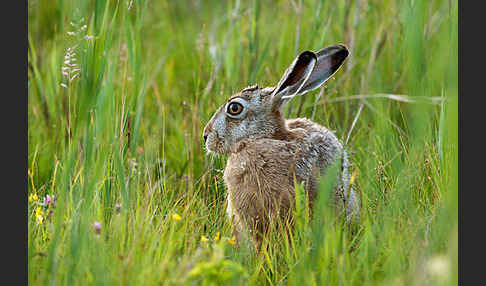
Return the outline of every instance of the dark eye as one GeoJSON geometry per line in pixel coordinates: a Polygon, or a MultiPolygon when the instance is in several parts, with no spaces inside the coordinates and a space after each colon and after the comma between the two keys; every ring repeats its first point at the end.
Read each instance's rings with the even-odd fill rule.
{"type": "Polygon", "coordinates": [[[243,106],[239,103],[235,102],[233,102],[229,104],[227,108],[227,113],[231,114],[232,115],[236,115],[240,114],[243,110],[243,106]]]}

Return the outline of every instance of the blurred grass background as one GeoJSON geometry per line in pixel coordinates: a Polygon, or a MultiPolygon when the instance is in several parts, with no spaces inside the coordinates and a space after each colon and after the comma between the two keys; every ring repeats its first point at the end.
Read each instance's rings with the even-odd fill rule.
{"type": "Polygon", "coordinates": [[[296,285],[457,285],[458,188],[457,151],[458,44],[457,1],[376,1],[368,0],[346,1],[301,0],[287,1],[59,1],[28,1],[28,214],[28,276],[30,285],[171,285],[175,284],[216,285],[296,285]],[[269,237],[269,245],[259,253],[243,242],[238,248],[232,245],[230,223],[225,214],[225,189],[222,179],[225,157],[207,157],[201,138],[202,129],[213,113],[230,95],[251,84],[273,86],[298,53],[308,49],[315,51],[336,43],[346,44],[352,53],[341,70],[320,89],[294,99],[286,109],[287,117],[307,117],[335,131],[352,155],[353,171],[362,203],[362,219],[358,231],[352,232],[335,221],[326,208],[316,213],[319,223],[310,223],[307,214],[300,215],[295,235],[289,238],[280,234],[269,237]]]}

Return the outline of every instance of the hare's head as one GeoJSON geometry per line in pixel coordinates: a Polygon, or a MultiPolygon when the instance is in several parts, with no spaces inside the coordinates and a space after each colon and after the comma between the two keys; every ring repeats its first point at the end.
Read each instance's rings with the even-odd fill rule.
{"type": "Polygon", "coordinates": [[[300,95],[319,87],[338,70],[348,55],[348,49],[343,45],[334,45],[326,48],[316,53],[309,51],[304,51],[294,60],[275,87],[269,87],[261,88],[255,85],[244,89],[240,92],[230,97],[215,113],[204,129],[203,136],[206,143],[206,147],[209,151],[223,154],[227,154],[236,151],[241,140],[253,138],[269,138],[286,140],[290,135],[285,125],[285,120],[282,114],[285,104],[296,95],[300,95]]]}

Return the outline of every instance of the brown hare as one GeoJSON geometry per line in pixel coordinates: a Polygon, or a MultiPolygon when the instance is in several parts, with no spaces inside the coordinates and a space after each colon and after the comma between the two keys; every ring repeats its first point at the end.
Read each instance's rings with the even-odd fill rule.
{"type": "Polygon", "coordinates": [[[308,194],[310,205],[317,196],[319,178],[333,162],[340,159],[342,170],[335,191],[335,200],[346,212],[347,222],[359,218],[359,205],[355,191],[349,186],[348,159],[342,145],[332,132],[306,118],[284,119],[283,112],[285,104],[296,95],[301,95],[320,86],[337,71],[349,54],[345,45],[333,45],[316,52],[304,51],[291,64],[275,87],[265,87],[251,86],[232,96],[217,110],[204,129],[203,135],[208,151],[229,155],[224,173],[224,180],[227,187],[227,213],[233,222],[235,234],[239,237],[240,233],[246,229],[253,233],[257,242],[261,240],[261,235],[271,224],[290,217],[292,206],[295,202],[295,180],[303,185],[308,194]]]}

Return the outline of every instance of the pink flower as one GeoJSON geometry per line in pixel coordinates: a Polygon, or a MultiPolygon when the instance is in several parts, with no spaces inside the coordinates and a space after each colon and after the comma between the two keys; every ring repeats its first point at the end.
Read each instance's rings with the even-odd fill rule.
{"type": "Polygon", "coordinates": [[[52,205],[54,207],[56,207],[56,202],[55,197],[53,194],[52,197],[50,195],[46,195],[45,200],[44,198],[45,203],[47,206],[52,205]]]}
{"type": "Polygon", "coordinates": [[[101,223],[97,221],[96,220],[93,224],[93,228],[94,228],[96,234],[99,234],[101,231],[101,223]]]}

